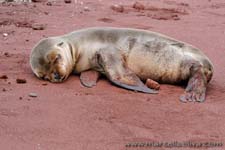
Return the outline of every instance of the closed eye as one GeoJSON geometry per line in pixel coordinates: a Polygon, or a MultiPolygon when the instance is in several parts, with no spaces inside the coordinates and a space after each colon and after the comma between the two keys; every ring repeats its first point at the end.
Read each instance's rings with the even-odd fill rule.
{"type": "Polygon", "coordinates": [[[39,73],[39,78],[45,80],[46,79],[46,75],[40,74],[39,73]]]}

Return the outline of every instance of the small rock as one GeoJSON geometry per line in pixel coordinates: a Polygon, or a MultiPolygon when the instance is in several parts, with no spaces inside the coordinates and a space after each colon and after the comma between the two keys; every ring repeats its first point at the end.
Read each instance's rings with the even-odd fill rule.
{"type": "Polygon", "coordinates": [[[32,97],[37,97],[37,94],[35,93],[29,93],[29,96],[32,97]]]}
{"type": "Polygon", "coordinates": [[[84,11],[90,11],[89,7],[85,6],[84,9],[84,11]]]}
{"type": "Polygon", "coordinates": [[[99,18],[98,21],[100,21],[110,23],[114,22],[114,20],[110,18],[99,18]]]}
{"type": "Polygon", "coordinates": [[[11,82],[8,82],[8,84],[11,84],[11,82]]]}
{"type": "Polygon", "coordinates": [[[44,30],[46,27],[46,25],[42,24],[35,23],[37,24],[33,24],[32,27],[33,30],[44,30]]]}
{"type": "Polygon", "coordinates": [[[46,83],[42,83],[43,86],[49,85],[46,83]]]}
{"type": "Polygon", "coordinates": [[[160,88],[160,84],[155,81],[151,79],[147,79],[146,83],[145,83],[147,87],[151,88],[152,89],[159,90],[160,88]]]}
{"type": "Polygon", "coordinates": [[[48,0],[32,0],[32,2],[46,2],[48,0]]]}
{"type": "Polygon", "coordinates": [[[52,6],[52,2],[47,2],[46,5],[48,6],[52,6]]]}
{"type": "Polygon", "coordinates": [[[73,1],[69,0],[64,0],[65,3],[71,3],[73,1]]]}
{"type": "Polygon", "coordinates": [[[27,28],[31,28],[32,27],[32,23],[28,21],[24,20],[25,21],[19,21],[13,24],[17,25],[15,26],[18,27],[27,28]]]}
{"type": "Polygon", "coordinates": [[[19,97],[19,100],[22,100],[22,97],[19,97]]]}
{"type": "Polygon", "coordinates": [[[11,57],[10,56],[8,52],[6,52],[3,54],[7,57],[11,57]]]}
{"type": "Polygon", "coordinates": [[[189,4],[187,3],[180,3],[181,6],[189,7],[189,4]]]}
{"type": "Polygon", "coordinates": [[[8,33],[3,33],[3,36],[6,37],[8,36],[8,33]]]}
{"type": "Polygon", "coordinates": [[[26,79],[22,79],[18,78],[17,80],[16,78],[16,82],[19,84],[23,84],[27,82],[26,79]]]}
{"type": "Polygon", "coordinates": [[[1,74],[0,79],[8,79],[7,75],[2,75],[1,74]]]}
{"type": "Polygon", "coordinates": [[[111,8],[113,10],[117,12],[121,12],[120,13],[124,12],[124,7],[121,5],[114,4],[116,5],[112,5],[111,8]]]}
{"type": "Polygon", "coordinates": [[[3,88],[2,91],[5,92],[6,90],[7,89],[3,88]]]}
{"type": "Polygon", "coordinates": [[[173,14],[175,15],[172,15],[173,20],[180,20],[179,16],[177,14],[173,14]]]}
{"type": "Polygon", "coordinates": [[[5,0],[5,2],[13,2],[15,0],[5,0]]]}
{"type": "Polygon", "coordinates": [[[152,99],[149,98],[145,101],[150,101],[152,99]]]}
{"type": "Polygon", "coordinates": [[[144,10],[145,8],[145,7],[142,3],[138,2],[136,2],[133,4],[133,8],[139,10],[144,10]]]}

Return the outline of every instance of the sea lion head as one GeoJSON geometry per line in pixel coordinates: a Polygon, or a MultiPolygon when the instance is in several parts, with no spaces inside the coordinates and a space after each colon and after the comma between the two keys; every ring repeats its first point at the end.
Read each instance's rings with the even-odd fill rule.
{"type": "Polygon", "coordinates": [[[68,42],[60,38],[46,38],[48,39],[41,40],[33,49],[31,53],[30,62],[32,70],[37,77],[41,79],[47,80],[51,82],[61,82],[67,79],[71,72],[72,72],[73,64],[72,56],[71,51],[72,53],[71,48],[68,42]]]}

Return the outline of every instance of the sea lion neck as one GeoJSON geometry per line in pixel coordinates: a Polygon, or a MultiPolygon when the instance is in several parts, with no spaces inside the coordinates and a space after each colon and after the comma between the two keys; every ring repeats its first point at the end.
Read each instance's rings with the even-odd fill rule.
{"type": "Polygon", "coordinates": [[[69,51],[72,61],[72,68],[74,68],[78,60],[79,60],[80,52],[79,52],[77,44],[75,42],[68,40],[67,39],[67,43],[69,47],[69,51]]]}

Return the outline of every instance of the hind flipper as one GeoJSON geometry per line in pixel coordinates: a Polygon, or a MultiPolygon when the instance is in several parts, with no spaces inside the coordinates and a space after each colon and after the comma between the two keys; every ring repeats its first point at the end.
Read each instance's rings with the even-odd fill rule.
{"type": "Polygon", "coordinates": [[[208,83],[212,76],[212,70],[208,69],[209,68],[204,68],[202,65],[197,62],[193,62],[193,64],[190,69],[191,75],[190,80],[189,78],[188,84],[183,95],[181,95],[180,100],[183,102],[192,102],[190,101],[199,102],[204,102],[205,100],[206,95],[207,81],[208,83]]]}

